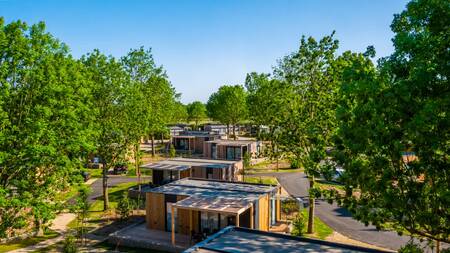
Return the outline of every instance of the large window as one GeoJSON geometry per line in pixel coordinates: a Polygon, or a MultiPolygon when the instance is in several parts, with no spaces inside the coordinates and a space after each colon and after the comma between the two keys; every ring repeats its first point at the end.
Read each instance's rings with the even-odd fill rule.
{"type": "Polygon", "coordinates": [[[201,231],[202,233],[211,234],[217,232],[219,229],[219,214],[215,213],[203,212],[201,212],[201,231]]]}
{"type": "Polygon", "coordinates": [[[241,147],[227,147],[226,150],[227,151],[226,158],[228,160],[240,160],[242,156],[241,153],[241,147]]]}

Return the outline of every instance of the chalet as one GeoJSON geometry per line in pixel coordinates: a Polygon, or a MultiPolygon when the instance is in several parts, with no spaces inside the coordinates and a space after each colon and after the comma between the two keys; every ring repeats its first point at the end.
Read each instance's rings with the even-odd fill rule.
{"type": "Polygon", "coordinates": [[[156,188],[148,189],[146,193],[146,227],[152,231],[158,230],[164,232],[170,232],[172,244],[176,245],[176,233],[181,238],[188,236],[203,235],[210,235],[230,225],[267,231],[280,220],[280,202],[279,198],[280,186],[263,185],[188,178],[184,178],[156,188]]]}
{"type": "Polygon", "coordinates": [[[146,164],[140,167],[143,169],[147,169],[152,170],[152,182],[156,185],[162,185],[177,180],[188,177],[219,180],[230,181],[235,181],[239,180],[239,173],[243,168],[242,161],[212,160],[204,159],[182,158],[173,158],[167,160],[146,164]]]}
{"type": "Polygon", "coordinates": [[[206,158],[214,159],[235,160],[242,160],[245,154],[249,153],[251,158],[256,158],[261,151],[262,147],[262,142],[257,141],[253,140],[230,140],[219,139],[215,140],[209,141],[204,142],[203,155],[206,158]]]}
{"type": "Polygon", "coordinates": [[[303,253],[308,252],[313,253],[317,252],[342,253],[386,253],[390,251],[385,251],[356,246],[337,243],[309,238],[290,236],[290,235],[261,231],[240,227],[227,227],[209,237],[205,240],[184,251],[184,253],[212,253],[216,252],[225,253],[244,253],[267,252],[282,252],[303,253]]]}
{"type": "Polygon", "coordinates": [[[176,135],[172,136],[172,144],[177,151],[194,153],[203,154],[204,142],[218,139],[225,138],[224,136],[215,132],[201,131],[184,131],[176,135]]]}

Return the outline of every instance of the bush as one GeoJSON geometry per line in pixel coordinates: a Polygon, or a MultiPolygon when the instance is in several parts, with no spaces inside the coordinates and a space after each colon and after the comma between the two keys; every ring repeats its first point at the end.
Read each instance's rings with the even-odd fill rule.
{"type": "Polygon", "coordinates": [[[72,235],[67,235],[69,236],[66,236],[64,241],[63,244],[63,252],[66,253],[76,253],[78,251],[76,242],[76,238],[72,235]]]}
{"type": "Polygon", "coordinates": [[[296,169],[300,168],[300,163],[298,159],[294,158],[293,157],[290,161],[290,168],[292,169],[296,169]]]}
{"type": "Polygon", "coordinates": [[[170,158],[174,158],[176,155],[176,151],[173,145],[171,144],[170,143],[169,152],[169,156],[170,158]]]}
{"type": "Polygon", "coordinates": [[[418,245],[413,243],[414,242],[409,242],[409,243],[405,245],[398,250],[399,253],[422,253],[424,252],[422,248],[418,245]]]}
{"type": "Polygon", "coordinates": [[[122,196],[119,200],[117,209],[119,213],[122,220],[128,219],[129,217],[129,215],[132,209],[132,204],[128,196],[127,192],[124,192],[122,196]]]}
{"type": "Polygon", "coordinates": [[[302,236],[304,233],[304,229],[306,225],[306,221],[307,222],[303,214],[300,211],[294,219],[292,225],[293,223],[293,229],[291,233],[292,235],[297,236],[302,236]]]}
{"type": "Polygon", "coordinates": [[[281,210],[282,208],[283,213],[288,214],[290,214],[294,212],[299,211],[299,208],[298,201],[294,199],[287,199],[289,200],[284,200],[281,205],[281,210]]]}

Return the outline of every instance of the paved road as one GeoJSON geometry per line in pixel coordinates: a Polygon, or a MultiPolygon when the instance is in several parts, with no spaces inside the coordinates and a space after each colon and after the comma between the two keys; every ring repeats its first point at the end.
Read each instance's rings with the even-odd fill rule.
{"type": "MultiPolygon", "coordinates": [[[[89,197],[88,201],[91,205],[95,200],[103,195],[102,178],[98,178],[93,184],[92,182],[91,189],[92,191],[89,197]]],[[[134,178],[123,176],[118,176],[110,175],[108,178],[108,188],[112,188],[114,186],[118,184],[132,182],[137,182],[137,178],[133,177],[134,178]]],[[[148,178],[146,177],[141,177],[141,181],[144,182],[148,182],[148,178]]]]}
{"type": "MultiPolygon", "coordinates": [[[[407,243],[410,238],[405,236],[399,236],[396,232],[379,231],[373,226],[366,226],[362,223],[352,218],[350,213],[345,209],[334,204],[329,204],[326,202],[318,200],[316,203],[315,215],[336,231],[350,238],[363,242],[385,248],[396,250],[407,243]]],[[[276,177],[280,183],[286,190],[289,194],[295,197],[300,197],[307,201],[308,194],[309,183],[305,174],[300,172],[301,173],[284,173],[270,174],[276,177]]],[[[263,175],[270,175],[268,174],[260,174],[263,175]]]]}

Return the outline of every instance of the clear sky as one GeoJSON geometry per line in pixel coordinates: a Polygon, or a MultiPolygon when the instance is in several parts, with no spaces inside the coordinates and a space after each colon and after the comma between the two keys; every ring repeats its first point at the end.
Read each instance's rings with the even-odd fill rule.
{"type": "Polygon", "coordinates": [[[179,0],[76,0],[0,0],[0,15],[8,22],[19,19],[31,23],[45,21],[47,30],[69,46],[73,55],[78,57],[96,48],[107,54],[119,57],[127,53],[128,49],[142,46],[152,48],[154,57],[158,65],[163,65],[172,83],[178,92],[182,93],[182,103],[197,100],[206,102],[210,94],[223,84],[243,84],[246,73],[254,71],[261,72],[270,72],[278,59],[298,48],[299,40],[302,35],[313,36],[318,38],[336,31],[336,37],[340,42],[340,51],[350,50],[363,52],[368,45],[374,45],[377,52],[377,57],[386,56],[392,52],[390,24],[395,13],[400,13],[405,7],[407,0],[205,0],[201,1],[179,0]]]}

